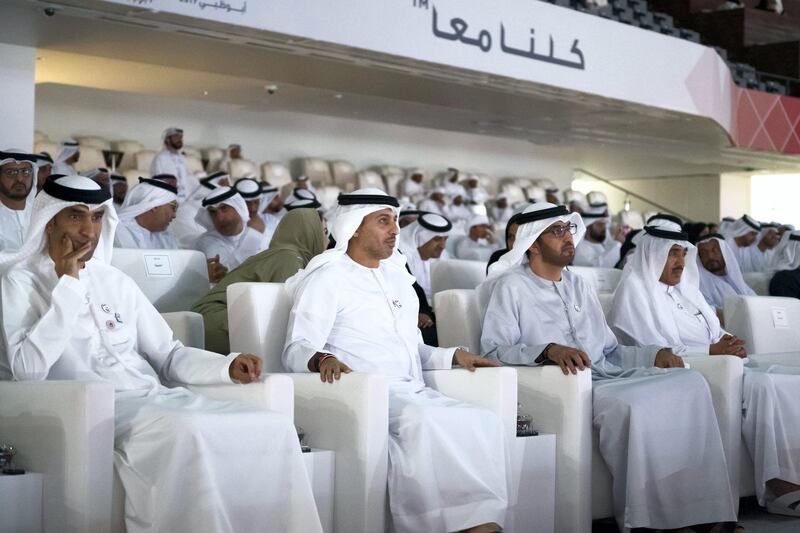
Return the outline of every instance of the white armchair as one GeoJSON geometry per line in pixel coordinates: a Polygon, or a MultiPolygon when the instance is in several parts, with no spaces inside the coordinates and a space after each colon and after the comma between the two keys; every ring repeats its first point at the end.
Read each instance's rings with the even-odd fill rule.
{"type": "Polygon", "coordinates": [[[431,267],[431,289],[434,294],[445,290],[454,289],[474,289],[486,279],[486,263],[481,261],[454,259],[445,259],[432,262],[431,267]]]}
{"type": "MultiPolygon", "coordinates": [[[[42,473],[44,477],[43,498],[43,526],[45,532],[71,533],[106,532],[124,532],[123,506],[124,492],[113,469],[114,415],[114,386],[106,382],[60,381],[37,381],[33,382],[0,382],[0,441],[14,444],[20,451],[17,461],[20,467],[42,473]]],[[[287,376],[270,375],[258,383],[244,386],[215,385],[191,387],[195,392],[214,399],[235,401],[293,416],[293,383],[287,376]]],[[[174,329],[175,336],[188,345],[202,347],[203,335],[202,317],[195,313],[171,313],[164,316],[174,329]]]]}
{"type": "MultiPolygon", "coordinates": [[[[556,531],[582,532],[591,530],[591,520],[613,516],[611,476],[598,450],[592,424],[592,388],[591,375],[588,370],[579,372],[577,376],[565,376],[558,367],[517,367],[518,396],[525,409],[533,418],[535,427],[539,430],[557,435],[556,460],[556,531]]],[[[741,403],[742,363],[738,358],[726,356],[689,359],[691,366],[701,373],[708,381],[731,473],[731,483],[735,490],[739,463],[741,434],[741,403]]],[[[481,329],[480,314],[475,291],[462,289],[439,292],[434,297],[437,313],[437,330],[442,343],[469,346],[472,351],[479,351],[481,329]]]]}
{"type": "MultiPolygon", "coordinates": [[[[306,430],[312,445],[335,450],[334,531],[351,533],[387,530],[388,414],[388,389],[386,380],[380,375],[350,373],[338,384],[321,383],[318,374],[289,374],[295,386],[295,421],[306,430]]],[[[282,283],[237,283],[228,288],[229,333],[232,350],[253,353],[263,358],[266,371],[276,371],[282,367],[281,359],[291,304],[282,283]]],[[[500,417],[509,435],[516,434],[516,373],[512,368],[482,369],[472,374],[465,370],[431,371],[424,372],[426,384],[454,398],[490,409],[500,417]]]]}

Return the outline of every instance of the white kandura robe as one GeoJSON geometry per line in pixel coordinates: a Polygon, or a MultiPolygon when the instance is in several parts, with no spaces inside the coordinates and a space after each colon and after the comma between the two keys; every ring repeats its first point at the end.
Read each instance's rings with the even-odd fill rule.
{"type": "Polygon", "coordinates": [[[0,251],[15,250],[19,248],[22,244],[28,227],[30,222],[33,204],[33,197],[29,197],[24,210],[14,210],[10,209],[0,202],[0,251]]]}
{"type": "Polygon", "coordinates": [[[574,266],[580,266],[610,268],[614,268],[617,263],[620,259],[620,253],[621,243],[607,236],[603,243],[598,243],[592,242],[585,238],[576,246],[575,254],[573,262],[574,266]]]}
{"type": "Polygon", "coordinates": [[[174,153],[165,149],[160,152],[153,158],[150,169],[151,176],[155,176],[161,174],[169,174],[175,176],[177,180],[178,195],[179,203],[186,199],[196,186],[196,181],[191,177],[187,167],[185,157],[180,153],[174,153]]]}
{"type": "Polygon", "coordinates": [[[706,301],[713,307],[719,309],[724,309],[725,300],[729,297],[738,295],[745,296],[752,296],[756,294],[749,286],[743,285],[737,286],[733,279],[727,274],[720,276],[714,274],[699,265],[700,273],[700,289],[706,301]]]}
{"type": "Polygon", "coordinates": [[[481,340],[482,352],[507,364],[536,366],[534,361],[550,342],[581,349],[592,359],[593,395],[593,424],[598,432],[600,451],[613,477],[613,495],[616,521],[621,529],[644,527],[659,529],[678,528],[693,524],[735,520],[735,511],[722,444],[709,389],[702,375],[690,370],[654,368],[653,363],[660,346],[631,347],[619,345],[605,321],[601,305],[592,287],[578,275],[564,271],[560,282],[547,281],[535,275],[525,263],[478,287],[486,308],[481,340]]]}
{"type": "Polygon", "coordinates": [[[510,218],[513,216],[514,212],[511,207],[507,207],[502,209],[498,207],[493,206],[490,211],[490,216],[493,221],[497,223],[507,224],[510,218]]]}
{"type": "MultiPolygon", "coordinates": [[[[747,448],[754,462],[755,472],[754,482],[759,503],[763,506],[766,501],[765,484],[769,479],[778,478],[800,485],[800,404],[797,400],[800,389],[800,368],[771,365],[765,369],[746,364],[744,373],[742,434],[747,448]]],[[[726,333],[715,319],[708,320],[710,309],[701,310],[681,293],[680,285],[667,289],[663,283],[659,283],[663,291],[653,297],[665,298],[671,311],[671,316],[659,319],[674,321],[674,328],[668,331],[678,331],[681,338],[673,340],[664,336],[664,328],[651,332],[626,322],[614,326],[618,333],[624,329],[623,335],[633,343],[644,344],[659,342],[677,344],[681,347],[674,351],[680,355],[709,355],[709,344],[718,342],[726,333]]],[[[651,308],[647,306],[634,306],[631,311],[644,322],[651,308]]]]}
{"type": "Polygon", "coordinates": [[[498,248],[498,246],[490,244],[487,239],[481,239],[477,241],[472,240],[468,235],[459,240],[455,248],[454,255],[457,259],[481,261],[485,263],[498,248]]]}
{"type": "Polygon", "coordinates": [[[168,231],[156,232],[152,232],[144,228],[138,224],[134,218],[120,222],[116,229],[114,241],[114,247],[121,248],[154,249],[176,250],[182,248],[178,240],[168,231]]]}
{"type": "Polygon", "coordinates": [[[219,255],[219,262],[230,271],[237,267],[247,259],[265,249],[263,235],[250,227],[244,226],[243,232],[235,236],[225,236],[214,230],[208,231],[199,237],[193,246],[204,253],[209,259],[219,255]]]}
{"type": "Polygon", "coordinates": [[[754,272],[760,272],[765,270],[767,260],[768,256],[758,248],[757,243],[751,245],[746,247],[741,247],[737,245],[733,239],[729,239],[729,245],[733,250],[740,267],[742,273],[754,272]]]}
{"type": "Polygon", "coordinates": [[[397,533],[416,532],[432,533],[457,531],[486,522],[503,523],[507,505],[506,466],[502,423],[492,412],[447,397],[423,385],[422,369],[451,369],[454,348],[435,348],[423,344],[417,325],[418,301],[407,272],[384,261],[379,268],[369,269],[343,255],[310,274],[298,287],[289,320],[287,342],[283,355],[284,366],[291,372],[308,372],[307,363],[317,351],[330,352],[355,371],[385,375],[389,382],[389,497],[394,529],[397,533]]]}
{"type": "Polygon", "coordinates": [[[115,385],[115,466],[125,489],[125,512],[127,531],[199,532],[288,531],[301,533],[322,531],[292,420],[280,414],[203,398],[181,387],[167,389],[160,384],[159,377],[175,382],[199,384],[231,383],[227,370],[232,358],[184,346],[174,338],[167,324],[129,277],[96,259],[90,260],[77,279],[67,275],[57,278],[50,256],[37,253],[2,277],[2,331],[7,357],[0,361],[0,375],[17,380],[107,380],[115,385]]]}

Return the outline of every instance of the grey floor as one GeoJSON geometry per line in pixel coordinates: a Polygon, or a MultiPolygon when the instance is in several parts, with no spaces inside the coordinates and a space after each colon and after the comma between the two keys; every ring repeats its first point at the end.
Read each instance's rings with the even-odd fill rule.
{"type": "MultiPolygon", "coordinates": [[[[780,516],[767,513],[765,509],[759,507],[754,497],[752,498],[743,498],[740,503],[739,522],[745,529],[746,533],[800,533],[800,518],[793,518],[780,516]]],[[[618,533],[618,529],[612,520],[594,521],[592,531],[594,533],[618,533]]]]}

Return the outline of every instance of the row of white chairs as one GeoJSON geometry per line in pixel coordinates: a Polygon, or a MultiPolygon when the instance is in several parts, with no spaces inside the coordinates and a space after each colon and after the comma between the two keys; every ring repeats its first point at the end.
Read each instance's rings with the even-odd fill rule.
{"type": "MultiPolygon", "coordinates": [[[[46,491],[46,524],[102,524],[113,507],[113,531],[124,531],[121,519],[121,485],[112,480],[109,451],[113,444],[113,393],[100,384],[47,382],[32,384],[0,384],[0,416],[4,436],[13,437],[26,451],[26,460],[38,463],[48,473],[46,491]],[[42,431],[59,431],[64,440],[41,439],[42,431]],[[63,405],[63,397],[75,397],[78,408],[63,405]],[[86,511],[67,517],[66,505],[86,511]],[[89,431],[101,440],[89,442],[89,431]]],[[[344,387],[326,387],[314,375],[272,375],[257,389],[214,388],[202,391],[213,397],[229,398],[232,393],[240,401],[293,414],[319,447],[335,450],[337,462],[333,519],[335,531],[380,531],[386,524],[386,382],[378,376],[350,375],[344,387]]],[[[512,439],[515,423],[517,398],[526,406],[539,430],[557,434],[556,531],[586,531],[592,518],[611,517],[610,476],[591,439],[591,377],[586,371],[571,379],[554,367],[487,370],[470,376],[463,372],[426,372],[426,381],[446,394],[492,409],[502,418],[512,439]]],[[[290,305],[280,284],[235,284],[228,289],[232,350],[251,352],[264,358],[266,372],[282,372],[280,360],[290,305]]],[[[191,251],[115,250],[114,264],[133,276],[159,310],[186,309],[206,292],[208,282],[203,254],[191,251]]],[[[749,353],[800,351],[800,302],[778,298],[742,298],[726,306],[729,330],[747,340],[749,353]],[[788,319],[790,327],[777,330],[769,318],[777,307],[788,319]]],[[[733,481],[740,495],[752,494],[752,467],[740,443],[741,361],[733,357],[691,358],[690,364],[709,380],[733,481]]],[[[439,314],[439,332],[441,345],[463,345],[479,352],[480,322],[473,289],[443,289],[433,298],[439,314]]],[[[203,347],[203,318],[193,313],[166,314],[177,336],[188,345],[203,347]]],[[[756,357],[759,364],[774,362],[798,365],[796,354],[756,357]]],[[[108,530],[104,527],[78,527],[74,530],[108,530]]],[[[611,293],[603,293],[600,298],[610,302],[611,293]]]]}

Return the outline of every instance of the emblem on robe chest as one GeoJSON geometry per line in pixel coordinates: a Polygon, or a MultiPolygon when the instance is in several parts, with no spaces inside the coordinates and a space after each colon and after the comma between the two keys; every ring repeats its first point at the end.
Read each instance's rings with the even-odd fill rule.
{"type": "Polygon", "coordinates": [[[401,304],[399,299],[393,299],[392,302],[392,304],[395,308],[400,309],[402,308],[402,304],[401,304]]]}
{"type": "Polygon", "coordinates": [[[102,311],[107,314],[110,314],[111,312],[111,311],[110,307],[106,304],[101,304],[100,306],[102,311]]]}

